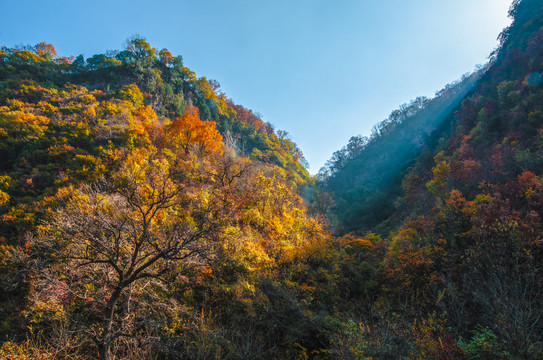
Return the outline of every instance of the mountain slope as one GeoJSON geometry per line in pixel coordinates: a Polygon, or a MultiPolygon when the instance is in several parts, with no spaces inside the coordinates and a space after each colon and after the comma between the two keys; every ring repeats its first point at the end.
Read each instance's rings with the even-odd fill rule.
{"type": "Polygon", "coordinates": [[[298,192],[313,182],[302,164],[304,158],[297,146],[241,105],[236,105],[218,90],[218,83],[198,77],[165,49],[158,52],[142,39],[134,38],[123,51],[95,55],[87,59],[58,57],[53,46],[44,42],[27,49],[1,48],[0,59],[0,358],[132,359],[137,358],[291,358],[304,351],[320,351],[329,347],[326,334],[333,325],[325,316],[327,306],[334,307],[339,253],[333,249],[335,243],[319,220],[311,216],[298,192]]]}
{"type": "MultiPolygon", "coordinates": [[[[324,179],[325,189],[330,191],[336,202],[335,216],[339,219],[338,233],[355,231],[383,247],[381,258],[368,261],[381,271],[371,279],[379,284],[375,300],[359,300],[366,304],[366,313],[354,320],[375,325],[372,335],[365,336],[366,343],[391,344],[390,330],[399,335],[402,322],[405,331],[415,337],[411,343],[422,358],[510,358],[537,359],[543,356],[543,322],[540,315],[543,310],[543,244],[541,237],[543,226],[543,49],[543,2],[536,0],[514,1],[510,12],[514,19],[513,24],[500,35],[500,47],[472,89],[467,91],[461,100],[449,108],[441,107],[446,114],[441,128],[422,144],[420,153],[412,152],[416,145],[403,149],[397,144],[413,144],[412,139],[422,135],[417,116],[408,117],[380,140],[373,140],[377,145],[381,141],[388,144],[372,152],[372,141],[342,164],[334,157],[329,165],[332,174],[324,179]],[[417,132],[403,140],[399,127],[409,125],[417,132]],[[382,242],[375,241],[375,235],[367,231],[377,232],[385,236],[382,242]],[[389,149],[396,149],[389,158],[385,155],[389,149]],[[391,180],[381,186],[387,175],[391,180]]],[[[358,254],[370,258],[377,254],[373,249],[358,254]]],[[[339,152],[351,154],[348,147],[339,152]]],[[[404,335],[398,341],[410,338],[404,335]]]]}
{"type": "Polygon", "coordinates": [[[266,124],[249,110],[240,105],[236,105],[220,91],[220,85],[215,81],[197,77],[193,71],[183,65],[182,56],[174,56],[166,49],[158,50],[152,47],[143,39],[135,37],[129,40],[126,49],[118,51],[110,51],[106,54],[97,54],[85,59],[81,54],[77,57],[58,57],[52,44],[40,43],[33,47],[14,49],[3,47],[0,51],[0,90],[4,90],[0,97],[4,101],[10,97],[10,88],[18,86],[22,83],[47,88],[54,90],[68,83],[78,85],[91,90],[101,90],[110,97],[124,85],[135,84],[143,94],[143,103],[152,107],[159,117],[173,118],[182,114],[187,106],[197,106],[203,119],[215,121],[219,130],[234,147],[255,159],[278,165],[287,171],[291,180],[298,184],[304,184],[311,180],[306,170],[299,162],[306,162],[299,148],[290,140],[278,137],[271,124],[266,124]]]}
{"type": "Polygon", "coordinates": [[[348,145],[341,150],[336,152],[321,171],[321,175],[326,177],[325,186],[334,196],[336,214],[340,221],[341,232],[369,230],[388,218],[394,211],[394,204],[401,191],[401,176],[421,153],[434,146],[436,142],[450,126],[453,111],[460,103],[465,95],[475,87],[480,75],[476,73],[465,77],[461,80],[442,89],[433,99],[419,98],[391,113],[390,117],[374,127],[370,138],[353,137],[348,145]]]}

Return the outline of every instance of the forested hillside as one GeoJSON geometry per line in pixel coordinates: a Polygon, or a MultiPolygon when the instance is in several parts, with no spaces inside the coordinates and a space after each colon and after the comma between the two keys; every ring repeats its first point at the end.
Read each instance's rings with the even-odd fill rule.
{"type": "Polygon", "coordinates": [[[510,11],[514,22],[499,35],[500,47],[492,54],[488,66],[437,93],[434,99],[419,98],[392,113],[388,119],[377,125],[371,138],[353,137],[348,145],[334,155],[320,172],[319,179],[322,189],[313,199],[317,204],[321,196],[329,196],[335,203],[326,212],[338,235],[349,233],[372,239],[371,231],[381,235],[383,248],[379,264],[380,293],[360,318],[373,324],[377,316],[389,333],[367,335],[368,343],[387,336],[396,337],[401,319],[413,323],[412,328],[418,339],[412,344],[423,354],[416,358],[538,359],[542,357],[543,265],[542,219],[543,215],[543,144],[541,140],[543,121],[543,2],[534,0],[514,1],[510,11]]]}
{"type": "Polygon", "coordinates": [[[166,49],[158,50],[141,37],[130,38],[123,49],[87,57],[58,56],[52,44],[0,49],[0,359],[543,359],[543,85],[543,3],[539,0],[519,0],[511,6],[512,25],[499,36],[500,44],[487,65],[442,89],[432,99],[420,97],[396,110],[367,137],[355,136],[334,156],[313,180],[307,173],[302,152],[286,135],[222,93],[217,82],[199,77],[166,49]]]}
{"type": "Polygon", "coordinates": [[[459,105],[463,98],[476,84],[480,76],[479,72],[464,77],[456,83],[450,84],[436,94],[435,98],[420,97],[392,112],[388,118],[374,126],[370,137],[353,136],[345,147],[335,152],[324,168],[320,170],[319,179],[325,182],[326,189],[334,194],[335,205],[334,210],[340,222],[341,232],[373,229],[392,215],[394,211],[396,199],[401,193],[401,179],[408,167],[413,164],[420,154],[436,145],[442,135],[447,135],[453,110],[459,105]]]}
{"type": "Polygon", "coordinates": [[[225,97],[215,82],[198,77],[165,49],[158,51],[141,38],[132,38],[125,49],[86,58],[58,57],[52,44],[42,43],[27,48],[2,48],[0,54],[0,280],[1,358],[288,358],[306,349],[326,348],[327,320],[315,321],[335,285],[330,283],[337,264],[327,259],[339,256],[326,251],[333,243],[322,223],[308,214],[298,193],[313,182],[303,165],[303,155],[296,145],[248,110],[225,97]]]}

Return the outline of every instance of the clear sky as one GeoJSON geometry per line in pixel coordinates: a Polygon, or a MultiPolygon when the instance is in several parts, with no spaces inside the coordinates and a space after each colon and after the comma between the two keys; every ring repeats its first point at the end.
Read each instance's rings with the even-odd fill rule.
{"type": "Polygon", "coordinates": [[[333,152],[344,146],[352,135],[369,135],[372,126],[387,117],[392,110],[418,96],[432,96],[436,91],[487,61],[487,57],[497,45],[497,36],[510,22],[506,15],[511,0],[158,0],[151,1],[136,0],[0,0],[2,23],[0,30],[0,44],[12,47],[45,41],[53,44],[60,55],[83,55],[87,57],[110,50],[123,48],[126,39],[137,34],[147,39],[150,44],[158,49],[167,48],[175,55],[182,55],[186,65],[199,75],[219,81],[224,92],[236,102],[261,114],[263,119],[288,132],[304,153],[311,165],[310,172],[315,174],[333,152]]]}

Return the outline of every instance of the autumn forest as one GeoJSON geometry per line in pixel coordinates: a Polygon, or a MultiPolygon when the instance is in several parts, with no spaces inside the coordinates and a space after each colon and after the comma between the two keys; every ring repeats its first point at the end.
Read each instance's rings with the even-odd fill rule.
{"type": "Polygon", "coordinates": [[[543,28],[543,3],[539,0],[515,0],[510,9],[512,24],[499,35],[500,44],[486,65],[437,91],[434,98],[419,97],[393,111],[387,119],[375,125],[370,136],[353,136],[314,177],[309,174],[305,157],[286,131],[277,130],[251,110],[231,100],[216,81],[201,77],[183,64],[183,57],[155,48],[142,37],[132,36],[122,49],[88,57],[60,56],[51,43],[0,49],[0,359],[524,359],[543,359],[543,28]]]}

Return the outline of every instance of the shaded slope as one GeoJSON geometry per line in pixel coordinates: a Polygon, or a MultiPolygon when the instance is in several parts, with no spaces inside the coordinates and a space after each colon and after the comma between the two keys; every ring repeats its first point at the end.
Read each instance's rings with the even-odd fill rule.
{"type": "Polygon", "coordinates": [[[394,204],[401,191],[401,176],[423,151],[433,146],[450,125],[452,111],[459,105],[463,97],[476,86],[480,73],[474,73],[455,83],[449,85],[442,90],[432,99],[421,97],[391,113],[390,117],[374,127],[370,138],[353,137],[347,146],[333,155],[321,172],[326,172],[326,189],[333,194],[336,205],[335,210],[340,222],[341,232],[358,231],[367,230],[377,225],[391,215],[395,208],[394,204]]]}

